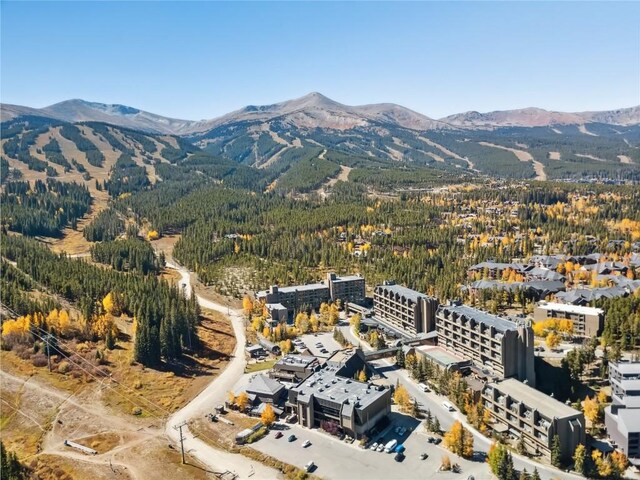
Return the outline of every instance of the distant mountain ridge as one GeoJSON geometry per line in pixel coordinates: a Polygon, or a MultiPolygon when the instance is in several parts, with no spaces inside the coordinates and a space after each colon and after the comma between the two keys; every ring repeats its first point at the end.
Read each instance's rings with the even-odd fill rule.
{"type": "Polygon", "coordinates": [[[341,130],[364,126],[371,122],[391,123],[406,128],[417,130],[429,130],[450,127],[442,122],[438,121],[399,105],[387,103],[358,106],[345,105],[334,101],[316,91],[299,98],[265,106],[249,106],[209,121],[209,127],[213,128],[230,123],[242,121],[267,121],[280,118],[293,126],[309,128],[327,128],[341,130]]]}
{"type": "Polygon", "coordinates": [[[559,125],[579,125],[587,123],[602,123],[625,126],[640,124],[640,106],[597,112],[566,113],[530,108],[482,113],[473,111],[456,114],[439,119],[434,119],[397,104],[386,103],[355,106],[343,105],[315,91],[302,97],[273,104],[259,106],[251,105],[213,119],[197,121],[171,118],[119,104],[107,104],[76,99],[68,100],[41,109],[9,104],[0,104],[0,117],[3,122],[22,115],[33,115],[71,122],[96,121],[156,133],[183,135],[199,134],[222,126],[240,122],[268,122],[278,120],[291,127],[310,129],[316,128],[338,130],[346,130],[378,124],[388,124],[408,129],[420,131],[455,129],[489,129],[503,127],[535,127],[559,125]]]}
{"type": "Polygon", "coordinates": [[[550,111],[538,108],[529,108],[481,113],[476,111],[472,111],[451,115],[440,119],[440,121],[456,127],[477,129],[507,127],[543,127],[561,125],[581,125],[587,123],[601,123],[624,126],[640,124],[640,106],[614,110],[595,112],[583,112],[573,113],[550,111]]]}

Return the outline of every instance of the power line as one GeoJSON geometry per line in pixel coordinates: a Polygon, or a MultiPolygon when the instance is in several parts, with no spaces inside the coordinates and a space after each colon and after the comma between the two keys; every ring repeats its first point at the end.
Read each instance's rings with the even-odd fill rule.
{"type": "MultiPolygon", "coordinates": [[[[79,368],[96,380],[100,380],[97,376],[90,372],[80,365],[72,360],[72,359],[58,348],[52,345],[52,348],[65,358],[71,363],[79,368]]],[[[146,408],[132,400],[114,388],[108,385],[105,386],[113,391],[128,402],[142,409],[146,408]]],[[[162,420],[162,418],[157,415],[149,410],[149,413],[156,418],[162,420]]],[[[34,332],[32,334],[44,341],[43,337],[34,332]]]]}
{"type": "MultiPolygon", "coordinates": [[[[75,362],[67,355],[54,345],[51,347],[58,352],[70,362],[78,367],[96,380],[99,378],[75,362]]],[[[224,450],[216,447],[217,442],[201,431],[197,431],[198,435],[199,436],[207,440],[210,447],[219,450],[224,450]]],[[[144,408],[139,404],[132,400],[109,385],[105,386],[112,390],[118,395],[130,403],[142,409],[144,408]]],[[[155,404],[155,403],[134,391],[135,394],[150,404],[155,406],[170,415],[171,412],[155,404]]],[[[104,377],[112,380],[118,385],[129,390],[132,390],[128,387],[118,382],[109,375],[99,370],[98,371],[105,376],[104,377]]],[[[96,368],[95,366],[79,355],[78,358],[89,364],[92,368],[96,368]]],[[[181,427],[180,429],[181,448],[186,437],[183,437],[181,427]]],[[[149,412],[151,415],[160,420],[164,419],[150,411],[149,412]]],[[[42,332],[49,333],[43,329],[35,325],[32,326],[42,332]]],[[[187,421],[184,421],[180,427],[189,426],[187,421]]],[[[31,333],[42,340],[42,336],[34,332],[31,333]]],[[[203,463],[195,457],[193,458],[200,463],[203,463]]]]}
{"type": "MultiPolygon", "coordinates": [[[[98,369],[97,372],[101,374],[106,378],[113,382],[117,385],[129,391],[133,394],[159,410],[163,411],[163,412],[168,415],[172,413],[163,407],[150,400],[146,398],[138,392],[123,384],[118,381],[110,375],[98,369]]],[[[88,364],[91,368],[96,369],[96,366],[83,357],[81,356],[77,356],[80,360],[88,364]]],[[[44,333],[49,333],[40,327],[34,325],[35,328],[44,333]]],[[[58,344],[64,342],[60,342],[60,339],[52,335],[58,344]]]]}

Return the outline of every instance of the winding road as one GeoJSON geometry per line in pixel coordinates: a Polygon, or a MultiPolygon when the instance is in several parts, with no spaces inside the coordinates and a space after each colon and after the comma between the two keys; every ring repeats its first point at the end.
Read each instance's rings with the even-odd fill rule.
{"type": "MultiPolygon", "coordinates": [[[[213,447],[191,433],[187,423],[193,419],[202,418],[207,414],[213,412],[216,405],[223,404],[227,393],[244,373],[245,365],[245,358],[244,349],[246,342],[244,323],[242,312],[214,302],[197,295],[198,301],[201,307],[219,312],[229,316],[236,339],[236,347],[230,362],[222,373],[217,377],[197,396],[181,409],[169,417],[165,426],[165,433],[173,443],[179,446],[180,442],[180,432],[175,426],[186,423],[181,432],[185,438],[184,443],[185,453],[193,457],[213,471],[220,472],[230,471],[236,474],[238,479],[255,478],[260,479],[273,479],[282,478],[279,471],[251,460],[239,454],[233,454],[213,447]]],[[[179,272],[181,276],[180,282],[187,296],[191,296],[191,274],[187,269],[172,262],[167,262],[166,266],[179,272]]]]}

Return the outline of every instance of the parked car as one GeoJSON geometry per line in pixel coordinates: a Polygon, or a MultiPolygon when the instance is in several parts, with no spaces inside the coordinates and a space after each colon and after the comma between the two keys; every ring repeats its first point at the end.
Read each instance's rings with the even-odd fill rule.
{"type": "Polygon", "coordinates": [[[305,466],[305,471],[310,472],[315,468],[315,465],[313,461],[309,461],[305,466]]]}
{"type": "Polygon", "coordinates": [[[310,446],[311,444],[312,443],[308,440],[307,441],[306,439],[302,445],[303,448],[306,448],[310,446]]]}
{"type": "Polygon", "coordinates": [[[384,449],[386,453],[390,453],[394,451],[398,443],[396,439],[392,439],[385,445],[384,449]]]}
{"type": "Polygon", "coordinates": [[[442,406],[446,409],[451,412],[455,411],[455,409],[453,405],[451,403],[447,401],[443,401],[442,404],[442,406]]]}
{"type": "Polygon", "coordinates": [[[275,434],[275,438],[278,439],[282,437],[283,435],[284,434],[280,431],[279,431],[275,434]]]}
{"type": "Polygon", "coordinates": [[[435,437],[434,442],[434,444],[438,445],[439,444],[442,442],[442,439],[438,437],[435,437]]]}
{"type": "Polygon", "coordinates": [[[397,462],[402,462],[405,458],[405,457],[404,453],[400,452],[395,455],[394,460],[397,462]]]}
{"type": "Polygon", "coordinates": [[[293,434],[289,436],[288,439],[289,442],[292,442],[296,440],[296,436],[293,434]]]}
{"type": "Polygon", "coordinates": [[[402,427],[399,432],[400,437],[401,436],[404,436],[407,430],[405,427],[402,427]]]}
{"type": "Polygon", "coordinates": [[[370,448],[371,450],[376,451],[376,450],[378,447],[378,443],[376,442],[374,443],[370,446],[370,448]]]}
{"type": "Polygon", "coordinates": [[[385,447],[384,448],[384,444],[380,443],[382,444],[379,444],[376,450],[378,452],[383,452],[385,447]]]}
{"type": "Polygon", "coordinates": [[[420,455],[420,459],[423,460],[427,459],[429,455],[426,453],[421,453],[420,455]]]}

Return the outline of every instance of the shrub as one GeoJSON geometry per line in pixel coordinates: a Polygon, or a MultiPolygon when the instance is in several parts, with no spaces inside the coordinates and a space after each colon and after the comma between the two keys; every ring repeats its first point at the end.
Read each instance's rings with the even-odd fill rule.
{"type": "Polygon", "coordinates": [[[252,434],[247,438],[246,443],[250,444],[255,442],[259,440],[265,436],[267,432],[267,428],[266,427],[262,427],[252,434]]]}
{"type": "Polygon", "coordinates": [[[34,355],[32,359],[32,364],[36,367],[42,367],[47,366],[48,362],[46,355],[42,354],[43,353],[39,353],[35,355],[34,355]]]}
{"type": "Polygon", "coordinates": [[[15,346],[15,352],[18,357],[23,360],[27,360],[31,358],[32,353],[28,347],[20,344],[15,346]]]}
{"type": "Polygon", "coordinates": [[[69,362],[65,361],[62,361],[58,366],[58,372],[62,374],[66,374],[70,369],[70,365],[69,362]]]}

